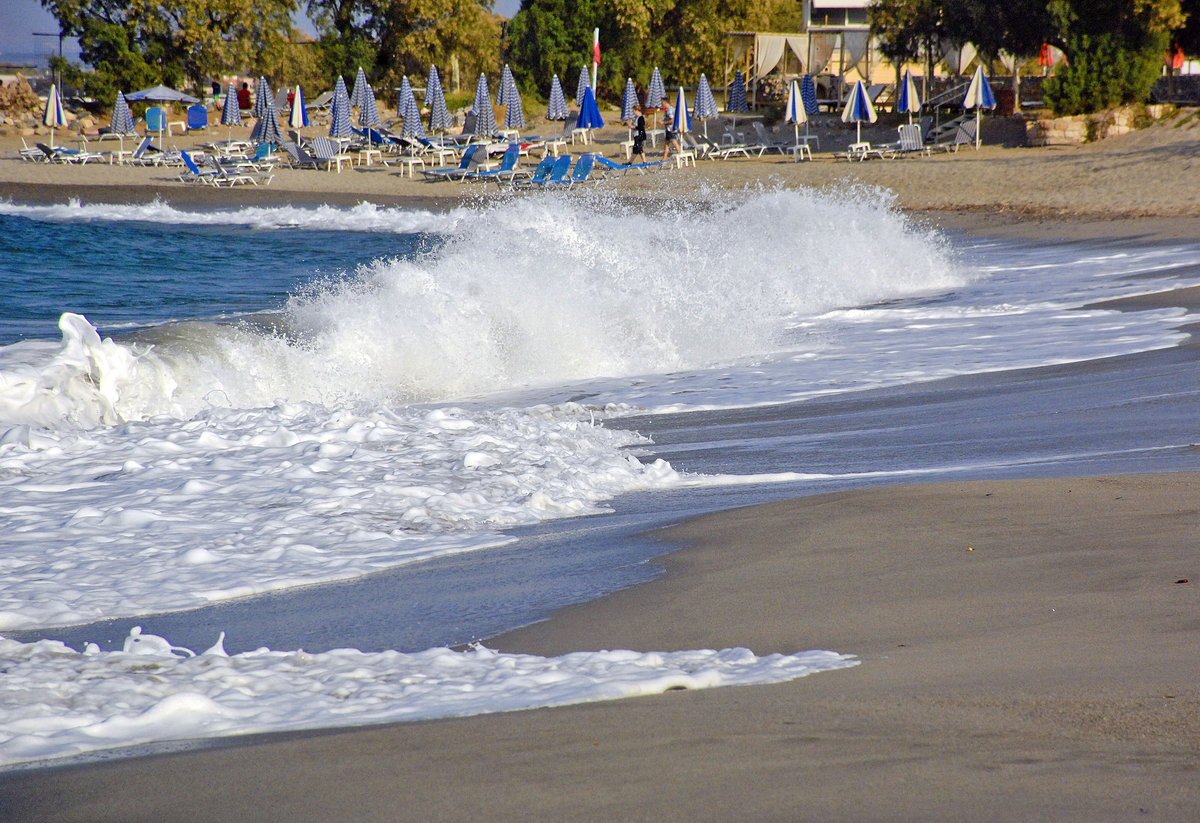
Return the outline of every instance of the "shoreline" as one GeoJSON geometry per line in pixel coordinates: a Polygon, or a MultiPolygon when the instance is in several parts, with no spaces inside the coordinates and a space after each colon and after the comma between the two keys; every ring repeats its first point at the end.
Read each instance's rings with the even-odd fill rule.
{"type": "MultiPolygon", "coordinates": [[[[823,648],[859,655],[862,665],[772,686],[735,687],[440,721],[217,740],[195,751],[0,774],[0,804],[14,821],[245,820],[262,814],[295,821],[394,820],[400,807],[410,819],[755,820],[885,821],[1194,819],[1199,816],[1200,663],[1195,656],[1199,472],[883,486],[726,510],[673,527],[663,537],[681,548],[657,559],[666,574],[489,640],[499,650],[552,655],[585,648],[751,648],[756,654],[823,648]]],[[[923,210],[905,205],[927,195],[896,193],[905,213],[948,230],[1049,242],[1107,238],[1197,241],[1200,213],[1059,212],[1041,202],[1015,207],[946,202],[923,210]]],[[[424,203],[415,192],[361,196],[342,187],[328,190],[238,189],[236,205],[331,202],[424,203]]],[[[1182,305],[1196,311],[1200,290],[1193,288],[1114,301],[1110,308],[1182,305]]],[[[229,206],[228,192],[175,184],[166,202],[229,206]]],[[[63,187],[5,181],[0,194],[20,190],[58,197],[63,187]]],[[[120,196],[154,198],[144,183],[96,188],[120,196]]],[[[451,208],[460,202],[433,192],[423,208],[451,208]]],[[[896,168],[914,172],[925,160],[904,160],[896,168]]]]}
{"type": "Polygon", "coordinates": [[[243,820],[268,803],[275,818],[299,821],[394,820],[398,797],[409,819],[750,820],[892,821],[1038,820],[1191,820],[1199,810],[1200,664],[1197,658],[1195,523],[1200,472],[903,485],[824,494],[706,515],[670,529],[666,538],[685,547],[661,559],[669,572],[652,581],[557,613],[552,619],[494,638],[497,650],[551,655],[582,648],[750,648],[759,654],[823,647],[859,656],[861,665],[771,686],[733,687],[437,721],[214,741],[200,750],[0,775],[0,799],[14,820],[243,820]]]}

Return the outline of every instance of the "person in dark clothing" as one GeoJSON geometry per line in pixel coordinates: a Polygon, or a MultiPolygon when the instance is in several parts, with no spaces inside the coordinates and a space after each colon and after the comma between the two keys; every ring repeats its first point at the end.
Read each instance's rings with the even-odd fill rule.
{"type": "Polygon", "coordinates": [[[238,105],[240,109],[245,110],[252,108],[253,102],[252,96],[247,82],[243,82],[237,94],[238,105]]]}
{"type": "Polygon", "coordinates": [[[647,135],[645,127],[645,120],[642,109],[640,105],[635,105],[634,110],[636,117],[635,124],[633,130],[633,144],[631,152],[632,159],[642,163],[647,162],[644,150],[644,145],[647,135]]]}

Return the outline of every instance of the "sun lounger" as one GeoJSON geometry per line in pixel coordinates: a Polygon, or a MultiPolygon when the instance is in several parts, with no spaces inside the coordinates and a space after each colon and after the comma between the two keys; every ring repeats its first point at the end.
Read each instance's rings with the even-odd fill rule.
{"type": "Polygon", "coordinates": [[[513,142],[508,144],[499,166],[494,169],[480,169],[464,174],[461,179],[466,180],[485,180],[507,176],[511,177],[517,165],[520,154],[520,148],[518,143],[513,142]]]}
{"type": "Polygon", "coordinates": [[[544,182],[548,177],[557,158],[548,154],[543,157],[533,169],[516,167],[504,175],[498,174],[490,179],[495,179],[498,185],[502,185],[506,182],[511,186],[515,186],[519,178],[526,178],[523,182],[537,181],[544,182]]]}
{"type": "Polygon", "coordinates": [[[435,169],[422,170],[422,174],[429,180],[461,179],[465,175],[475,172],[487,155],[487,147],[483,144],[475,144],[467,147],[458,166],[435,169]]]}
{"type": "MultiPolygon", "coordinates": [[[[536,171],[534,176],[528,180],[515,182],[515,187],[523,189],[540,188],[564,182],[571,165],[571,155],[563,155],[554,159],[548,171],[544,177],[538,175],[536,171]]],[[[538,171],[543,165],[539,163],[538,171]]]]}
{"type": "Polygon", "coordinates": [[[328,137],[318,136],[312,141],[312,156],[318,164],[324,164],[327,171],[333,170],[335,164],[339,174],[343,162],[348,164],[352,163],[352,157],[341,152],[340,146],[328,137]]]}
{"type": "Polygon", "coordinates": [[[303,148],[294,142],[290,141],[284,141],[280,146],[289,159],[289,164],[294,168],[316,168],[320,165],[317,159],[313,157],[303,148]]]}
{"type": "Polygon", "coordinates": [[[776,151],[783,154],[791,149],[792,144],[769,134],[761,122],[756,120],[751,122],[751,126],[755,132],[758,139],[756,146],[760,148],[760,154],[766,151],[776,151]]]}
{"type": "Polygon", "coordinates": [[[576,160],[574,168],[569,175],[565,175],[559,179],[554,179],[553,172],[545,184],[548,186],[564,186],[569,189],[577,184],[588,182],[595,163],[595,154],[587,153],[582,155],[576,160]]]}
{"type": "Polygon", "coordinates": [[[642,173],[649,169],[660,169],[667,165],[664,161],[653,161],[634,164],[630,163],[624,164],[618,163],[606,157],[598,154],[594,155],[596,164],[598,164],[607,171],[619,171],[624,174],[632,170],[636,170],[642,173]]]}
{"type": "Polygon", "coordinates": [[[930,148],[922,140],[920,124],[906,124],[898,126],[898,142],[879,147],[887,157],[900,157],[916,153],[930,155],[930,148]]]}
{"type": "Polygon", "coordinates": [[[34,145],[43,155],[48,162],[55,163],[85,165],[89,160],[106,159],[103,154],[59,147],[51,147],[39,142],[34,145]]]}
{"type": "Polygon", "coordinates": [[[931,147],[941,150],[957,152],[959,145],[975,145],[976,139],[976,122],[972,118],[959,123],[952,137],[947,141],[936,143],[931,147]]]}

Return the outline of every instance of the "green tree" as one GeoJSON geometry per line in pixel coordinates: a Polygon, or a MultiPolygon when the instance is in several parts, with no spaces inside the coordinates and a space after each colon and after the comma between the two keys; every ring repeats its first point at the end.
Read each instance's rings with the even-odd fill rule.
{"type": "Polygon", "coordinates": [[[943,0],[874,0],[869,9],[869,18],[872,35],[876,38],[881,52],[894,66],[898,84],[902,65],[924,61],[926,66],[925,77],[933,76],[933,67],[938,54],[937,43],[947,35],[943,0]]]}
{"type": "Polygon", "coordinates": [[[206,79],[232,68],[255,72],[271,59],[283,53],[291,35],[291,14],[296,8],[296,0],[259,0],[252,5],[239,0],[42,0],[44,6],[57,18],[64,33],[79,38],[82,61],[93,68],[88,72],[77,66],[67,66],[64,76],[83,91],[105,104],[111,103],[119,89],[127,91],[159,83],[190,90],[201,89],[206,79]]]}
{"type": "Polygon", "coordinates": [[[378,31],[375,24],[381,12],[381,3],[377,0],[308,0],[305,7],[320,36],[317,46],[318,59],[326,77],[353,76],[361,65],[372,80],[376,79],[373,70],[377,56],[378,31]]]}
{"type": "Polygon", "coordinates": [[[1179,0],[1050,0],[1048,7],[1059,33],[1059,41],[1067,56],[1067,64],[1056,69],[1055,76],[1046,82],[1044,97],[1057,114],[1089,113],[1113,106],[1145,101],[1159,74],[1172,32],[1181,27],[1185,19],[1179,0]]]}
{"type": "Polygon", "coordinates": [[[464,85],[473,88],[478,74],[487,72],[498,73],[500,66],[500,19],[489,11],[490,0],[384,0],[372,22],[372,28],[379,34],[378,59],[380,83],[392,87],[399,86],[401,76],[424,77],[431,65],[437,65],[446,82],[450,81],[446,68],[457,64],[464,85]]]}
{"type": "Polygon", "coordinates": [[[1003,51],[1015,57],[1012,79],[1012,88],[1019,108],[1020,62],[1037,54],[1042,44],[1055,37],[1055,25],[1046,0],[1009,0],[999,3],[988,0],[961,0],[946,4],[946,36],[958,43],[972,43],[986,60],[995,60],[1003,51]]]}

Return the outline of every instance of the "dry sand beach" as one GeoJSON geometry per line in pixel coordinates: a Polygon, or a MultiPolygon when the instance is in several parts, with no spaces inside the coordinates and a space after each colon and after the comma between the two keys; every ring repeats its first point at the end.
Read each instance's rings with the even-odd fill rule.
{"type": "MultiPolygon", "coordinates": [[[[824,647],[860,657],[859,666],[773,686],[727,688],[470,718],[223,742],[193,751],[0,776],[0,818],[11,821],[471,820],[1188,821],[1200,817],[1200,481],[1189,473],[928,484],[842,492],[714,514],[673,528],[664,537],[682,548],[665,559],[666,575],[488,642],[502,651],[554,654],[580,649],[749,648],[760,654],[824,647]]],[[[1185,114],[1136,133],[1079,148],[1018,148],[995,144],[926,159],[836,164],[825,150],[813,163],[735,160],[653,175],[628,175],[610,185],[633,196],[703,196],[705,184],[738,187],[753,181],[821,187],[855,182],[892,189],[900,206],[944,227],[1042,240],[1075,237],[1200,237],[1200,123],[1185,114]]],[[[333,173],[282,170],[269,188],[214,191],[177,183],[164,170],[97,166],[68,168],[0,160],[0,196],[21,200],[141,201],[158,198],[181,204],[372,202],[446,207],[458,202],[462,186],[409,181],[373,167],[333,173]]],[[[1198,310],[1191,290],[1138,299],[1198,310]]],[[[1194,369],[1197,347],[1190,342],[1177,351],[1194,369]]]]}

